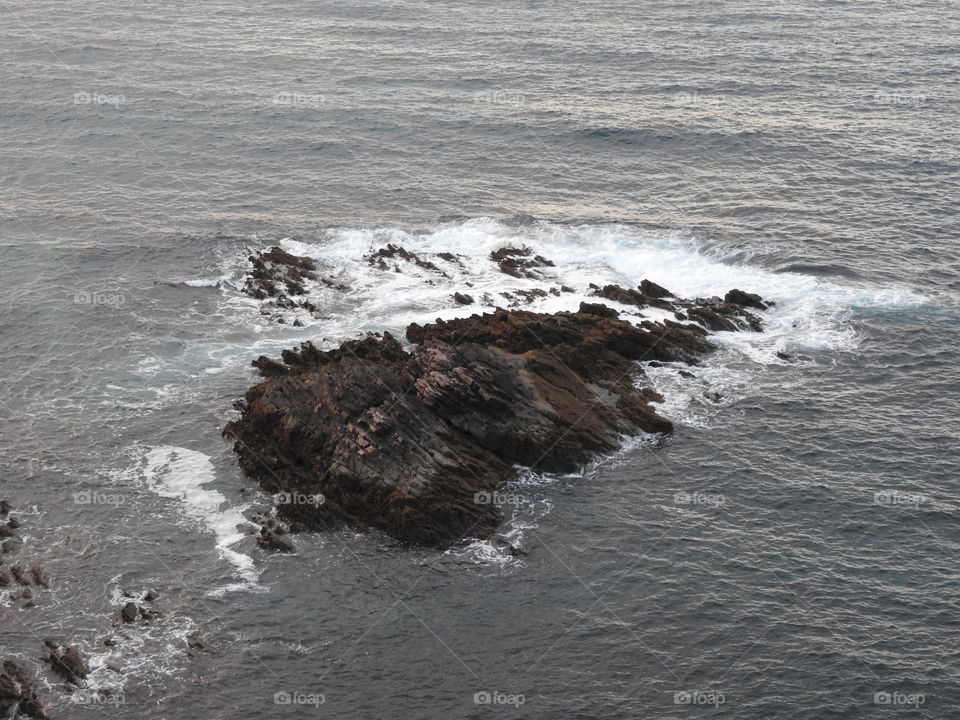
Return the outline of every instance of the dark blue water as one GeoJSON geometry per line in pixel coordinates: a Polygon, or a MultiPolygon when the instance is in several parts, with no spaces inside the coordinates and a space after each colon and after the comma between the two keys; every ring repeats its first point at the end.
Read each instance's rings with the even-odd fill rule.
{"type": "Polygon", "coordinates": [[[0,588],[3,657],[19,659],[39,680],[52,718],[523,717],[949,718],[958,713],[958,361],[960,262],[958,247],[958,13],[950,2],[650,3],[383,3],[131,3],[9,2],[0,7],[0,333],[5,351],[0,400],[0,494],[20,512],[22,548],[3,565],[42,563],[51,579],[29,608],[0,588]],[[525,242],[556,261],[555,279],[585,294],[589,281],[636,283],[646,276],[682,294],[714,294],[736,286],[777,300],[762,337],[716,337],[721,350],[689,380],[666,368],[649,370],[678,429],[670,439],[630,441],[623,452],[569,478],[523,476],[501,533],[530,552],[513,559],[494,543],[475,542],[446,553],[400,548],[382,537],[344,532],[299,536],[292,557],[257,549],[242,518],[270,501],[240,474],[220,430],[254,377],[248,360],[311,339],[329,346],[360,333],[463,312],[448,300],[467,281],[492,294],[520,286],[485,263],[488,250],[506,242],[525,242]],[[278,324],[240,292],[247,250],[278,244],[310,255],[349,286],[347,293],[311,288],[322,311],[300,328],[278,324]],[[461,252],[470,270],[446,285],[377,274],[362,255],[391,240],[422,252],[461,252]],[[68,639],[92,659],[89,688],[65,689],[38,659],[47,636],[68,639]],[[115,628],[123,590],[141,593],[158,590],[155,622],[115,628]],[[206,647],[187,648],[195,632],[206,647]]]}

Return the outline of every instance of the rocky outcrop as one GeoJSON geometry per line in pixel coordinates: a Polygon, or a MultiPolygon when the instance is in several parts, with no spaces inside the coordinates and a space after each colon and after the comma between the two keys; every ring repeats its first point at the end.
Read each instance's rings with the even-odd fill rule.
{"type": "Polygon", "coordinates": [[[16,662],[8,660],[3,663],[0,673],[0,718],[11,718],[27,717],[43,719],[47,717],[40,699],[34,682],[24,669],[16,662]]]}
{"type": "Polygon", "coordinates": [[[653,282],[648,279],[644,279],[639,286],[639,290],[642,295],[654,298],[662,298],[669,297],[673,294],[669,290],[653,282]]]}
{"type": "MultiPolygon", "coordinates": [[[[447,277],[445,273],[431,261],[421,258],[418,254],[411,252],[399,245],[389,244],[367,256],[368,264],[387,271],[390,267],[386,260],[401,260],[447,277]]],[[[400,272],[399,267],[396,263],[392,266],[396,272],[400,272]]],[[[453,255],[445,254],[452,259],[453,255]]]]}
{"type": "Polygon", "coordinates": [[[44,641],[47,651],[44,660],[56,674],[69,684],[79,687],[83,685],[83,681],[88,675],[90,670],[86,661],[75,647],[65,645],[48,639],[44,641]]]}
{"type": "Polygon", "coordinates": [[[35,597],[31,587],[49,589],[49,579],[41,566],[36,565],[26,568],[16,562],[7,568],[3,567],[5,563],[10,562],[21,546],[17,530],[21,529],[21,522],[15,514],[13,506],[7,500],[0,500],[0,537],[3,541],[0,545],[0,590],[9,590],[8,598],[18,603],[24,608],[34,607],[35,597]]]}
{"type": "MultiPolygon", "coordinates": [[[[347,290],[347,286],[333,278],[321,275],[314,260],[307,257],[294,255],[276,246],[266,250],[261,250],[250,255],[248,259],[252,266],[243,287],[244,293],[258,300],[264,301],[261,305],[261,314],[272,315],[274,320],[279,323],[285,323],[286,319],[275,311],[302,309],[312,314],[318,312],[317,305],[302,296],[307,295],[307,282],[321,283],[327,287],[342,291],[347,290]]],[[[303,325],[297,318],[293,325],[303,325]]]]}
{"type": "Polygon", "coordinates": [[[127,600],[119,610],[119,623],[133,623],[139,620],[149,621],[161,616],[161,612],[155,609],[150,605],[160,596],[156,590],[150,589],[142,592],[123,591],[123,597],[127,600]]]}
{"type": "Polygon", "coordinates": [[[553,262],[539,255],[533,255],[533,251],[526,247],[519,248],[511,247],[504,247],[498,250],[491,252],[490,259],[497,263],[502,272],[516,278],[527,278],[536,279],[542,277],[535,268],[555,266],[553,262]]]}
{"type": "MultiPolygon", "coordinates": [[[[236,405],[241,415],[223,431],[232,438],[242,469],[269,491],[287,498],[275,511],[292,526],[318,528],[344,523],[358,529],[375,528],[407,543],[447,546],[467,536],[488,537],[502,520],[499,508],[485,499],[521,465],[548,472],[571,473],[598,454],[615,450],[625,434],[670,432],[672,424],[649,406],[660,398],[645,382],[640,360],[697,364],[712,348],[702,327],[674,322],[631,324],[606,305],[583,303],[578,311],[549,314],[501,310],[456,320],[408,326],[405,338],[416,346],[408,352],[389,332],[346,342],[336,349],[323,352],[310,343],[282,352],[282,362],[262,357],[253,362],[265,378],[236,405]]],[[[260,544],[270,546],[274,539],[286,541],[275,524],[260,544]]],[[[745,310],[729,303],[731,316],[741,317],[745,310]]],[[[712,301],[686,303],[688,308],[706,307],[712,301]]],[[[529,257],[504,254],[503,260],[529,257]]]]}
{"type": "Polygon", "coordinates": [[[278,300],[284,300],[289,296],[302,295],[306,292],[305,281],[317,279],[315,262],[309,258],[294,255],[285,251],[279,247],[274,248],[248,256],[253,268],[248,277],[244,289],[246,293],[258,299],[274,298],[278,300]]]}
{"type": "Polygon", "coordinates": [[[646,295],[641,291],[626,288],[616,285],[608,285],[601,288],[595,288],[594,295],[625,304],[640,307],[652,306],[667,310],[674,310],[674,306],[662,299],[662,293],[670,294],[658,285],[656,291],[661,293],[661,295],[646,295]]]}
{"type": "Polygon", "coordinates": [[[749,307],[762,310],[767,308],[773,303],[764,302],[760,296],[756,294],[747,293],[738,289],[732,289],[726,293],[723,302],[744,307],[749,307]]]}

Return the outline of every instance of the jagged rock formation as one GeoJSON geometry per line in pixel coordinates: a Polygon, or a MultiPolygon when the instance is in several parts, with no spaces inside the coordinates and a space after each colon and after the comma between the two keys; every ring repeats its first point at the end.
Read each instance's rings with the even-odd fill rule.
{"type": "MultiPolygon", "coordinates": [[[[253,362],[265,380],[249,390],[238,406],[240,417],[226,426],[224,433],[233,438],[242,469],[266,489],[290,497],[323,498],[322,502],[287,502],[277,507],[278,515],[297,527],[320,528],[342,523],[358,528],[375,528],[408,543],[447,546],[467,536],[482,537],[492,534],[502,519],[499,508],[483,500],[522,465],[549,472],[572,472],[598,454],[616,449],[625,434],[670,432],[672,424],[652,410],[650,403],[661,399],[645,382],[640,360],[697,364],[712,348],[701,326],[674,322],[631,324],[606,305],[583,303],[578,311],[547,314],[506,310],[423,326],[410,324],[405,335],[416,347],[409,352],[389,333],[348,341],[336,349],[323,352],[310,343],[282,352],[282,363],[262,356],[253,362]]],[[[760,322],[732,300],[665,301],[670,292],[650,282],[642,293],[609,286],[602,293],[664,304],[710,326],[714,315],[740,330],[760,322]]],[[[529,255],[503,254],[510,270],[525,271],[529,255]]]]}
{"type": "Polygon", "coordinates": [[[542,267],[554,267],[553,262],[539,255],[534,255],[529,248],[504,247],[491,253],[490,259],[496,263],[502,272],[516,278],[526,278],[537,279],[541,275],[534,269],[542,267]]]}
{"type": "Polygon", "coordinates": [[[83,681],[88,675],[90,671],[88,664],[77,648],[63,644],[53,640],[48,639],[44,641],[47,651],[44,660],[51,668],[57,674],[67,683],[79,687],[83,685],[83,681]]]}

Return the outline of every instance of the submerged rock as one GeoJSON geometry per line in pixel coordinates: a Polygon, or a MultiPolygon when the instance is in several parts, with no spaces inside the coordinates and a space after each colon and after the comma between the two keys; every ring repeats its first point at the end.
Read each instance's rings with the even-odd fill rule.
{"type": "Polygon", "coordinates": [[[120,611],[121,620],[125,623],[131,623],[137,620],[139,616],[139,607],[133,602],[127,602],[120,611]]]}
{"type": "Polygon", "coordinates": [[[504,247],[490,253],[490,259],[496,263],[502,272],[516,278],[540,278],[535,268],[555,266],[553,262],[539,255],[534,255],[529,248],[504,247]]]}
{"type": "Polygon", "coordinates": [[[50,665],[50,668],[68,683],[79,687],[90,672],[88,665],[76,647],[66,646],[51,640],[45,640],[44,643],[47,649],[47,653],[43,660],[50,665]]]}
{"type": "Polygon", "coordinates": [[[0,674],[0,717],[6,718],[29,717],[41,719],[47,717],[40,701],[34,682],[22,667],[13,661],[7,660],[3,664],[0,674]]]}
{"type": "MultiPolygon", "coordinates": [[[[609,285],[595,289],[594,294],[601,297],[618,302],[639,307],[650,306],[672,311],[676,308],[667,301],[662,299],[662,295],[649,295],[642,292],[644,286],[639,290],[624,288],[618,285],[609,285]]],[[[670,292],[656,285],[654,291],[669,296],[670,292]]],[[[652,284],[648,281],[644,281],[648,286],[652,284]]]]}
{"type": "MultiPolygon", "coordinates": [[[[578,311],[549,314],[504,310],[423,326],[410,324],[405,337],[417,346],[408,353],[390,333],[345,342],[337,349],[322,352],[311,343],[282,353],[283,364],[261,357],[253,363],[266,379],[249,390],[237,407],[242,415],[223,430],[234,442],[242,469],[270,492],[283,493],[286,501],[277,507],[278,515],[291,523],[317,529],[343,523],[358,529],[375,528],[407,543],[447,546],[465,537],[491,536],[503,518],[499,509],[489,502],[489,493],[515,474],[516,464],[547,472],[572,473],[598,454],[617,449],[624,434],[670,432],[672,425],[649,406],[662,399],[646,385],[638,360],[695,363],[713,348],[701,327],[673,322],[632,325],[607,306],[583,303],[578,311]]],[[[286,550],[287,541],[274,525],[258,538],[260,545],[286,550]]]]}
{"type": "Polygon", "coordinates": [[[258,299],[275,298],[283,298],[287,295],[301,295],[306,292],[304,281],[316,279],[316,264],[312,259],[291,254],[278,247],[274,247],[267,251],[261,251],[248,258],[253,267],[244,287],[246,293],[258,299]]]}
{"type": "MultiPolygon", "coordinates": [[[[382,271],[390,268],[385,259],[399,259],[415,265],[421,268],[435,272],[446,277],[447,275],[437,266],[432,262],[421,258],[418,254],[411,252],[399,245],[389,244],[366,257],[371,266],[379,267],[382,271]]],[[[399,272],[399,266],[394,265],[394,270],[399,272]]]]}

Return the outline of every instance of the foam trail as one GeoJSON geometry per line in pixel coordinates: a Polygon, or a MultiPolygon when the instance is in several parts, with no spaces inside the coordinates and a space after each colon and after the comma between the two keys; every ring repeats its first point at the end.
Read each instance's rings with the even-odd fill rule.
{"type": "Polygon", "coordinates": [[[188,519],[202,525],[215,536],[217,550],[222,557],[233,565],[243,582],[218,589],[215,593],[219,595],[232,590],[247,589],[257,584],[259,574],[251,557],[235,550],[230,547],[246,536],[238,529],[239,525],[249,524],[240,507],[222,507],[228,501],[220,492],[202,487],[215,480],[215,470],[210,458],[202,453],[184,448],[172,446],[159,446],[148,449],[144,458],[143,477],[148,487],[159,496],[179,500],[188,519]]]}

